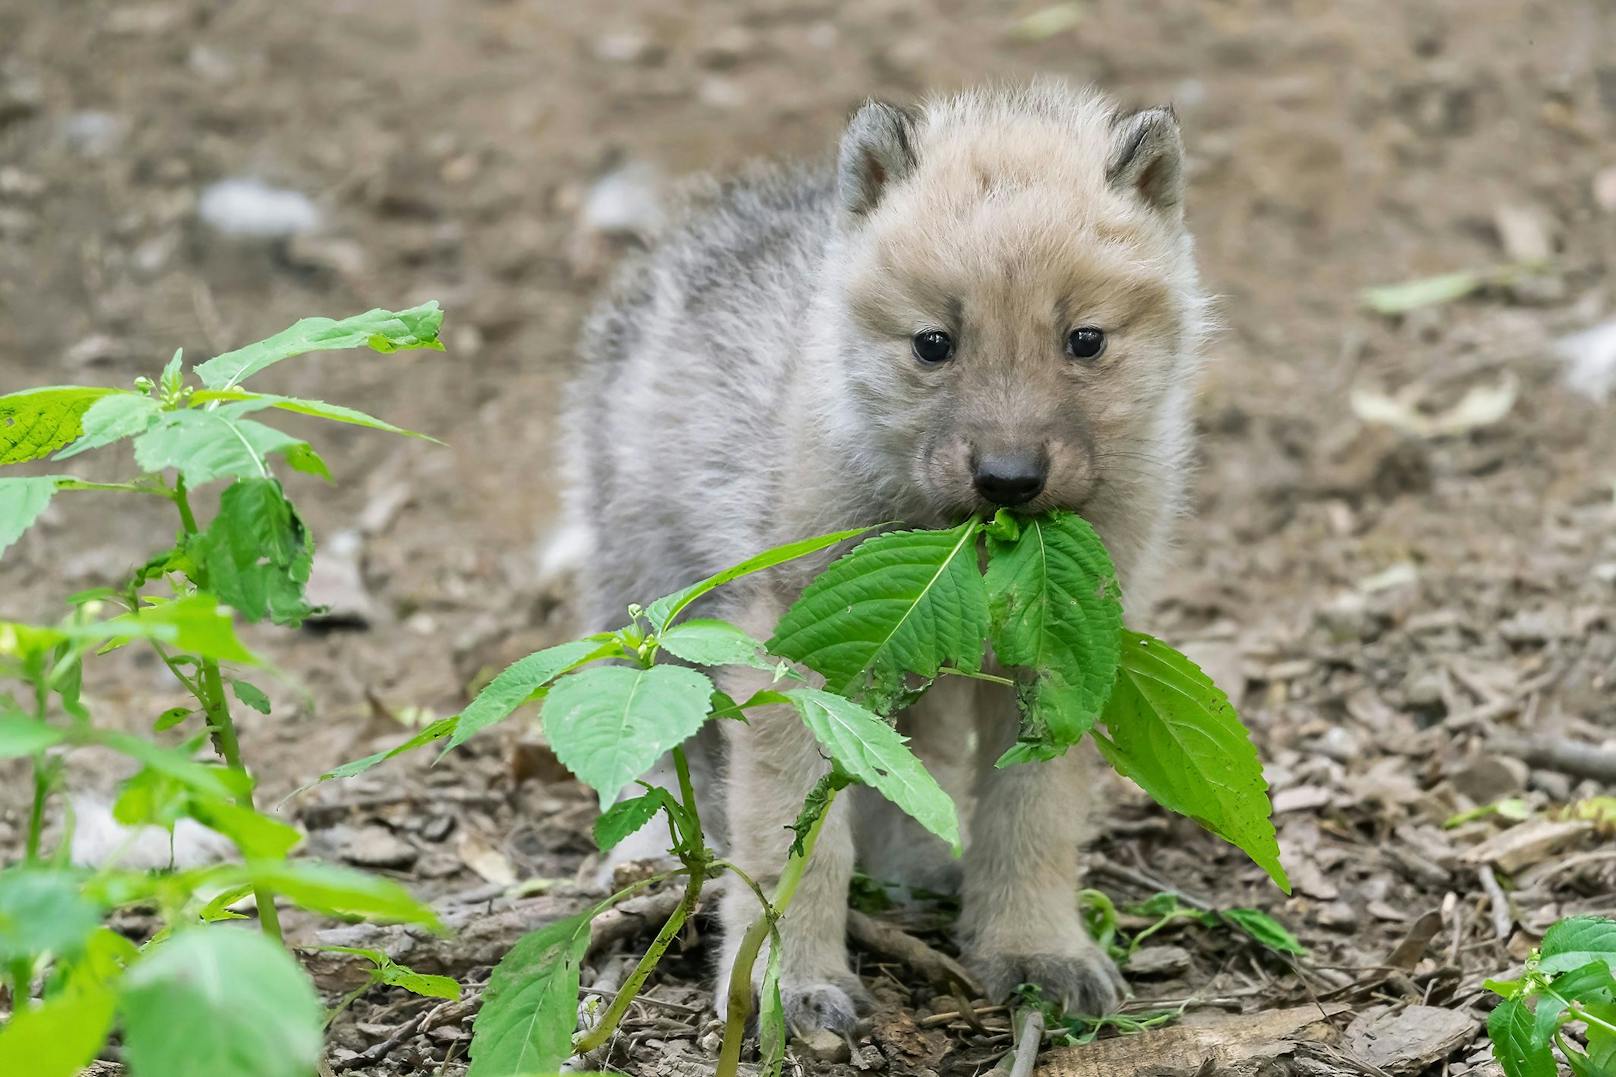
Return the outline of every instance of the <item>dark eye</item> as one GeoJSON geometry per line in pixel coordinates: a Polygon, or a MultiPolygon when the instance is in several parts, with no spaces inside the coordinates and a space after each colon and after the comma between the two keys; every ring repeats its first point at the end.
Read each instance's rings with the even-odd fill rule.
{"type": "Polygon", "coordinates": [[[1106,345],[1106,336],[1103,330],[1092,326],[1084,326],[1072,330],[1068,336],[1066,346],[1068,355],[1078,359],[1091,360],[1097,358],[1104,352],[1106,345]]]}
{"type": "Polygon", "coordinates": [[[913,352],[918,359],[927,364],[940,364],[951,358],[954,352],[954,342],[948,333],[938,330],[927,330],[916,334],[912,339],[913,352]]]}

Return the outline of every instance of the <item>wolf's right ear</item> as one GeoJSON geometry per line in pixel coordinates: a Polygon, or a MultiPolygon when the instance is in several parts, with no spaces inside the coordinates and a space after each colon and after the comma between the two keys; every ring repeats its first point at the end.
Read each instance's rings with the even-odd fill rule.
{"type": "Polygon", "coordinates": [[[838,165],[838,195],[844,210],[854,217],[864,216],[877,205],[887,185],[903,178],[915,165],[914,139],[915,121],[911,113],[883,102],[872,100],[865,103],[852,118],[840,142],[838,165]]]}
{"type": "Polygon", "coordinates": [[[1131,191],[1152,208],[1178,219],[1182,219],[1183,187],[1183,147],[1177,118],[1171,106],[1146,109],[1114,121],[1112,154],[1107,164],[1107,179],[1115,189],[1131,191]]]}

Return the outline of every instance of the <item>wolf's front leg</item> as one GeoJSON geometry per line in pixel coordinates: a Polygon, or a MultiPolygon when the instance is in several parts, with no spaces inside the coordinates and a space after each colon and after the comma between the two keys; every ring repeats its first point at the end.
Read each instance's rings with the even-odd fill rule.
{"type": "MultiPolygon", "coordinates": [[[[782,940],[781,993],[788,1023],[802,1033],[822,1028],[849,1033],[857,1021],[857,1006],[868,997],[849,965],[845,939],[849,885],[854,861],[849,799],[844,793],[834,801],[793,899],[778,928],[782,940]]],[[[815,740],[792,707],[772,706],[747,711],[747,722],[726,721],[728,856],[772,896],[794,839],[789,827],[799,816],[805,796],[829,768],[815,740]]],[[[743,936],[762,911],[754,893],[737,879],[726,880],[719,913],[723,935],[716,1000],[721,1013],[725,1007],[732,964],[743,936]]],[[[767,673],[730,667],[720,672],[719,686],[739,702],[773,683],[767,673]]],[[[773,627],[774,610],[750,609],[733,620],[763,639],[773,627]]],[[[754,987],[765,968],[766,948],[753,967],[754,987]]]]}
{"type": "Polygon", "coordinates": [[[981,759],[975,806],[966,854],[961,927],[967,961],[995,999],[1004,997],[1019,983],[1034,983],[1070,1012],[1097,1015],[1115,1009],[1125,988],[1115,964],[1086,933],[1077,905],[1081,846],[1090,838],[1096,770],[1093,747],[1083,744],[1056,760],[995,769],[992,764],[1013,741],[1018,717],[1010,692],[980,686],[980,747],[981,759]]]}

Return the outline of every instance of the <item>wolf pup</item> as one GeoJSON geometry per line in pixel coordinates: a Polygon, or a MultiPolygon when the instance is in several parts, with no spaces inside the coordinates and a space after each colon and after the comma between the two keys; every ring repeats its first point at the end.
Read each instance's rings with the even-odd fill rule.
{"type": "MultiPolygon", "coordinates": [[[[591,531],[585,612],[599,630],[621,624],[627,604],[667,593],[765,548],[818,533],[888,521],[935,528],[1003,506],[1076,509],[1096,527],[1114,557],[1130,608],[1143,609],[1182,497],[1192,398],[1206,308],[1182,214],[1182,148],[1176,116],[1166,107],[1125,114],[1103,95],[1051,81],[1025,88],[964,93],[906,109],[872,101],[857,111],[842,137],[834,169],[762,170],[706,190],[620,278],[584,332],[581,372],[566,409],[572,512],[591,531]]],[[[856,858],[876,877],[936,886],[958,874],[966,961],[998,998],[1030,981],[1075,1013],[1109,1010],[1124,987],[1110,959],[1085,934],[1075,899],[1095,768],[1090,751],[998,771],[991,766],[1017,732],[1012,691],[961,679],[938,685],[900,721],[920,754],[968,812],[963,862],[875,796],[838,798],[782,928],[782,995],[795,1028],[851,1029],[862,992],[845,950],[847,890],[856,858]]],[[[723,724],[728,856],[768,887],[786,859],[787,828],[827,763],[790,709],[723,724]]],[[[756,577],[754,586],[725,588],[711,610],[764,639],[818,565],[756,577]]],[[[753,894],[735,885],[722,898],[721,979],[757,907],[753,894]]],[[[737,700],[766,685],[767,674],[726,669],[719,684],[737,700]]]]}

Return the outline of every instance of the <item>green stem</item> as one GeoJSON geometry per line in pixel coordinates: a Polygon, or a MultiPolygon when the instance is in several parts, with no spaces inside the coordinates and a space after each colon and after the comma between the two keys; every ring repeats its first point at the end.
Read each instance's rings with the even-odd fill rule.
{"type": "Polygon", "coordinates": [[[691,867],[689,879],[682,899],[613,999],[611,1003],[596,1025],[586,1033],[574,1040],[573,1049],[577,1055],[587,1054],[604,1044],[616,1030],[646,980],[696,907],[704,879],[705,865],[698,860],[691,867]]]}
{"type": "Polygon", "coordinates": [[[689,822],[689,832],[680,834],[678,851],[689,878],[683,897],[595,1026],[574,1040],[575,1054],[584,1055],[604,1044],[615,1031],[648,977],[697,906],[703,884],[710,869],[710,855],[706,848],[687,758],[681,747],[675,747],[672,752],[686,818],[689,822]]]}
{"type": "Polygon", "coordinates": [[[1011,678],[975,671],[962,670],[955,667],[940,667],[938,672],[942,674],[962,677],[1010,687],[1016,687],[1016,682],[1011,678]]]}
{"type": "Polygon", "coordinates": [[[25,850],[25,862],[31,864],[37,862],[41,846],[45,805],[51,783],[46,756],[41,752],[33,756],[33,795],[28,822],[25,850]]]}
{"type": "MultiPolygon", "coordinates": [[[[182,677],[178,679],[194,691],[200,686],[199,699],[206,714],[215,747],[227,767],[247,777],[247,772],[242,759],[237,733],[229,707],[218,662],[212,658],[203,658],[199,684],[193,685],[182,677]]],[[[273,889],[256,884],[253,891],[261,928],[265,935],[278,943],[283,940],[273,889]]],[[[198,533],[197,523],[189,502],[184,480],[182,476],[176,480],[173,497],[187,536],[198,533]]],[[[250,780],[243,784],[237,803],[251,811],[256,811],[250,780]]],[[[194,583],[205,589],[207,580],[198,567],[194,583]]]]}
{"type": "Polygon", "coordinates": [[[826,799],[824,809],[814,821],[803,843],[802,855],[789,858],[781,874],[772,903],[744,935],[730,972],[724,1037],[715,1077],[736,1077],[747,1022],[752,1006],[752,972],[763,943],[786,912],[797,890],[838,791],[832,786],[826,799]]]}

